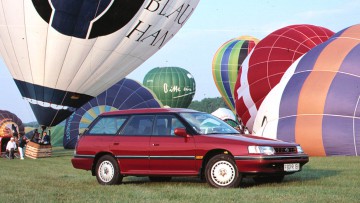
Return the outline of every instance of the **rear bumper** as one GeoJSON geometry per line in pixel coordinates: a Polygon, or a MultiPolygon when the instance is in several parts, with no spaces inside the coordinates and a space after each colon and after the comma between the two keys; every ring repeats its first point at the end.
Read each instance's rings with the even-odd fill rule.
{"type": "Polygon", "coordinates": [[[86,170],[91,170],[92,168],[93,163],[94,159],[94,157],[83,157],[75,156],[75,157],[71,159],[72,164],[74,168],[86,170]]]}
{"type": "Polygon", "coordinates": [[[285,155],[281,156],[235,156],[235,159],[239,172],[243,173],[247,173],[256,174],[256,173],[263,174],[290,174],[296,172],[301,171],[302,167],[309,161],[308,155],[293,155],[289,156],[285,155]],[[292,163],[299,163],[300,167],[298,171],[292,171],[290,172],[284,171],[284,164],[289,164],[292,163]]]}

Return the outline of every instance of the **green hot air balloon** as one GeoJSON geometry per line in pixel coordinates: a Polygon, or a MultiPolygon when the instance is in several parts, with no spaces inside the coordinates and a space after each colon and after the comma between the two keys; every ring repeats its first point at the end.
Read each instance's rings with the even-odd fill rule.
{"type": "Polygon", "coordinates": [[[166,106],[177,108],[187,108],[190,104],[194,96],[196,87],[195,81],[192,75],[186,70],[182,68],[178,67],[156,67],[148,72],[145,76],[143,81],[143,85],[152,90],[165,107],[166,106]]]}

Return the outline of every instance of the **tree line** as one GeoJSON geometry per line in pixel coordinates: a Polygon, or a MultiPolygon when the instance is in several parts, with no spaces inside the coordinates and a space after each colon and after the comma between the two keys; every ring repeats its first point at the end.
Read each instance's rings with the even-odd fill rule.
{"type": "Polygon", "coordinates": [[[219,108],[228,108],[226,104],[222,98],[221,97],[218,97],[214,98],[204,98],[203,100],[199,101],[192,101],[188,108],[203,112],[211,113],[218,109],[219,108]]]}

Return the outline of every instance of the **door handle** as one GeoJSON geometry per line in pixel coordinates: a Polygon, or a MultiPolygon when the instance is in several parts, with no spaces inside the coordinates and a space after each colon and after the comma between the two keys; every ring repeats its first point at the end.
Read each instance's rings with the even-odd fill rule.
{"type": "Polygon", "coordinates": [[[151,144],[154,146],[159,146],[159,144],[155,143],[151,144]]]}
{"type": "Polygon", "coordinates": [[[119,143],[113,143],[113,145],[119,145],[119,143]]]}

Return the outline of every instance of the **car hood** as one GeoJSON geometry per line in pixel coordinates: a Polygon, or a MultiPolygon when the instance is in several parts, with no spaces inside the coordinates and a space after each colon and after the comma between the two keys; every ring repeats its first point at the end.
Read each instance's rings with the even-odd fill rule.
{"type": "Polygon", "coordinates": [[[296,146],[297,144],[295,143],[285,142],[281,140],[276,140],[258,136],[250,135],[230,134],[212,134],[208,135],[204,135],[210,138],[215,138],[225,140],[236,141],[245,142],[250,144],[259,145],[266,146],[264,145],[279,146],[296,146]]]}

